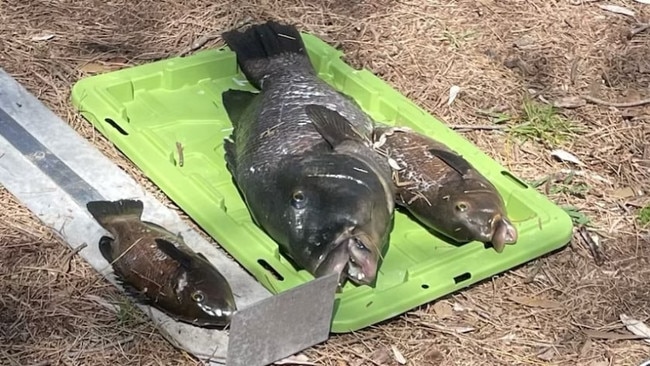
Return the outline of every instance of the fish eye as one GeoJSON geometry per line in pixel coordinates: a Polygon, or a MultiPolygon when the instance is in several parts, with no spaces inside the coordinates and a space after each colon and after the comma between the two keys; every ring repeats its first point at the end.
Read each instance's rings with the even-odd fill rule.
{"type": "Polygon", "coordinates": [[[191,294],[191,296],[192,300],[198,303],[200,303],[204,301],[205,299],[205,297],[202,291],[196,291],[191,294]]]}
{"type": "Polygon", "coordinates": [[[459,202],[458,204],[457,202],[455,209],[460,212],[462,212],[466,211],[468,207],[467,203],[463,202],[459,202]]]}
{"type": "Polygon", "coordinates": [[[292,206],[299,209],[304,207],[306,202],[306,198],[304,194],[301,190],[297,190],[292,194],[292,198],[291,202],[292,206]]]}

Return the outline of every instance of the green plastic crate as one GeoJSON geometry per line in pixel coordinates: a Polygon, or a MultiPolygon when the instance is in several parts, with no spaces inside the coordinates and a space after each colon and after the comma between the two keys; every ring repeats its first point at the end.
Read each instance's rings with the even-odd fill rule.
{"type": "MultiPolygon", "coordinates": [[[[174,58],[82,79],[72,88],[72,101],[81,114],[124,153],[156,184],[231,255],[272,293],[278,293],[313,279],[307,271],[297,269],[278,251],[278,245],[253,223],[225,165],[223,141],[233,129],[221,102],[221,93],[230,88],[253,90],[237,67],[234,53],[224,47],[200,52],[186,58],[174,58]],[[180,166],[176,145],[179,141],[184,148],[184,164],[180,166]]],[[[571,240],[572,221],[565,212],[542,195],[522,182],[464,138],[433,117],[367,70],[356,70],[342,61],[342,53],[313,35],[302,34],[313,65],[324,80],[355,99],[376,120],[392,125],[404,125],[439,139],[458,151],[492,181],[504,197],[509,215],[519,231],[519,241],[500,254],[476,241],[458,246],[432,234],[403,213],[397,212],[389,248],[381,265],[375,287],[347,284],[337,298],[331,331],[337,333],[354,331],[392,317],[562,247],[571,240]]]]}

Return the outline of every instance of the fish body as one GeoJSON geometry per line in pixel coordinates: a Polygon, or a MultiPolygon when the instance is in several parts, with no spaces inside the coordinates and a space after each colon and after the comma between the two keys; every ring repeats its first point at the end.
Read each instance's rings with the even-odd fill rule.
{"type": "Polygon", "coordinates": [[[508,218],[503,199],[494,186],[460,155],[443,144],[429,137],[407,128],[377,125],[374,139],[376,148],[388,157],[394,170],[393,178],[397,191],[397,204],[405,208],[423,225],[461,243],[475,240],[492,244],[493,248],[499,253],[503,251],[505,244],[515,244],[518,235],[517,231],[508,218]]]}
{"type": "Polygon", "coordinates": [[[144,204],[138,200],[120,200],[118,201],[92,201],[87,203],[87,209],[99,224],[110,233],[112,237],[104,236],[99,241],[100,253],[112,265],[116,277],[128,291],[142,301],[158,308],[176,319],[193,325],[209,327],[227,325],[237,308],[229,283],[224,277],[202,254],[192,251],[184,242],[180,234],[176,235],[157,224],[141,220],[144,204]]]}
{"type": "MultiPolygon", "coordinates": [[[[259,94],[232,89],[222,94],[223,102],[233,127],[232,135],[224,144],[227,166],[254,220],[282,249],[298,265],[316,276],[338,272],[342,282],[346,277],[359,284],[369,284],[375,279],[380,253],[387,244],[394,206],[394,191],[391,181],[391,170],[385,160],[377,159],[370,143],[375,123],[352,101],[319,78],[306,52],[301,36],[295,27],[271,21],[255,25],[244,31],[228,31],[222,35],[227,45],[236,53],[238,65],[250,83],[259,89],[259,94]],[[305,110],[307,105],[321,106],[335,112],[340,116],[334,123],[350,125],[326,133],[346,141],[335,146],[320,133],[305,110]]],[[[327,123],[325,129],[333,127],[327,123]]]]}

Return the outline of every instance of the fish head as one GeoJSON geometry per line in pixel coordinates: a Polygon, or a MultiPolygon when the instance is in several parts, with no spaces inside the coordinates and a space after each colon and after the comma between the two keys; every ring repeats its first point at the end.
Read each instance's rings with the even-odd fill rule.
{"type": "Polygon", "coordinates": [[[288,241],[300,264],[316,276],[339,273],[341,281],[347,278],[358,284],[368,284],[373,282],[376,276],[381,251],[386,244],[394,207],[394,195],[391,181],[386,182],[363,160],[344,154],[318,154],[300,162],[299,166],[287,174],[295,174],[297,178],[284,183],[286,206],[284,217],[288,225],[288,241]]]}
{"type": "Polygon", "coordinates": [[[183,268],[177,277],[175,286],[176,294],[180,302],[186,309],[185,313],[190,322],[199,326],[224,326],[228,324],[237,309],[232,291],[228,283],[221,273],[216,270],[204,257],[197,257],[190,268],[183,268]]]}
{"type": "Polygon", "coordinates": [[[491,243],[497,252],[502,252],[505,245],[517,242],[518,234],[516,229],[507,216],[504,202],[497,190],[488,182],[482,179],[474,179],[470,176],[455,184],[443,185],[440,189],[441,204],[435,208],[439,214],[435,216],[441,220],[439,226],[444,234],[460,242],[478,241],[491,243]]]}

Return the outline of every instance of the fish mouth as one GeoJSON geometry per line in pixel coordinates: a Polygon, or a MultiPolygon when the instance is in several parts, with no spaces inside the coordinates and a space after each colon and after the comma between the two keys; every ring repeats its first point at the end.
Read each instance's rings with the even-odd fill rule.
{"type": "Polygon", "coordinates": [[[494,249],[497,253],[501,253],[504,249],[506,244],[515,244],[518,238],[518,234],[517,230],[507,218],[497,215],[494,219],[492,223],[492,231],[493,233],[490,241],[494,249]]]}
{"type": "Polygon", "coordinates": [[[201,311],[203,316],[193,319],[191,323],[198,326],[224,326],[228,324],[236,311],[236,309],[232,308],[225,309],[221,307],[211,307],[205,304],[197,304],[197,305],[201,311]]]}
{"type": "Polygon", "coordinates": [[[359,285],[369,284],[373,282],[376,276],[378,255],[370,248],[374,248],[371,242],[367,239],[365,235],[345,236],[318,266],[315,272],[316,277],[324,276],[331,273],[339,273],[339,286],[342,286],[345,280],[348,279],[359,285]]]}
{"type": "Polygon", "coordinates": [[[348,277],[354,282],[358,284],[370,284],[376,279],[378,253],[373,250],[375,247],[368,237],[364,235],[348,238],[347,243],[348,249],[350,253],[347,269],[348,277]]]}

